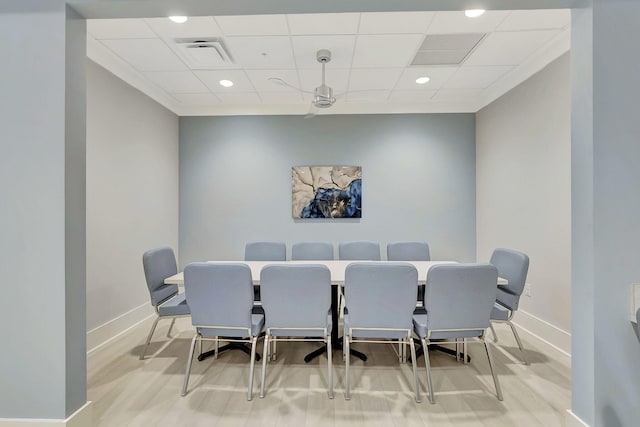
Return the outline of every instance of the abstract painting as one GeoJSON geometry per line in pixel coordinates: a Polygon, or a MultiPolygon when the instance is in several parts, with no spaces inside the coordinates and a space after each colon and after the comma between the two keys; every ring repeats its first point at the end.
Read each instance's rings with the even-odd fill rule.
{"type": "Polygon", "coordinates": [[[292,168],[292,218],[362,218],[362,166],[298,166],[292,168]]]}

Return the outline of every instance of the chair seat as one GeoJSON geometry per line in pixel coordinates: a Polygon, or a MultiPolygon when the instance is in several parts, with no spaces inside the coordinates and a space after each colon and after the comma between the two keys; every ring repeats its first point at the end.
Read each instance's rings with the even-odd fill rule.
{"type": "Polygon", "coordinates": [[[179,294],[158,306],[158,312],[160,316],[171,316],[188,315],[190,314],[190,310],[186,302],[185,294],[179,294]]]}
{"type": "Polygon", "coordinates": [[[178,293],[178,289],[177,285],[171,285],[163,284],[155,289],[151,294],[152,304],[157,305],[161,304],[161,302],[170,298],[178,293]]]}
{"type": "MultiPolygon", "coordinates": [[[[454,331],[436,331],[432,332],[430,339],[449,339],[466,338],[477,337],[482,336],[483,330],[475,329],[470,330],[454,331]]],[[[413,322],[414,330],[420,338],[426,338],[428,332],[427,325],[428,313],[414,313],[413,318],[413,322]]]]}
{"type": "MultiPolygon", "coordinates": [[[[270,331],[270,335],[278,337],[322,337],[324,336],[323,332],[319,329],[286,329],[286,327],[280,328],[271,326],[270,331]]],[[[327,334],[330,335],[332,330],[332,326],[331,310],[328,311],[327,318],[327,334]]]]}
{"type": "MultiPolygon", "coordinates": [[[[199,333],[206,337],[210,337],[219,336],[247,338],[247,334],[242,329],[229,329],[222,327],[220,328],[197,328],[198,333],[199,333]]],[[[260,313],[251,313],[251,333],[254,337],[259,335],[263,330],[265,319],[264,315],[260,313]]]]}
{"type": "Polygon", "coordinates": [[[490,317],[491,320],[505,321],[509,320],[509,317],[511,313],[511,311],[507,308],[501,305],[496,302],[492,310],[490,317]]]}
{"type": "Polygon", "coordinates": [[[379,329],[381,330],[374,329],[368,330],[372,327],[367,326],[367,330],[360,330],[355,326],[351,325],[349,314],[345,312],[344,317],[344,332],[346,336],[353,326],[356,330],[351,333],[352,337],[357,338],[368,338],[391,339],[402,339],[407,337],[407,332],[400,330],[389,330],[379,329]]]}

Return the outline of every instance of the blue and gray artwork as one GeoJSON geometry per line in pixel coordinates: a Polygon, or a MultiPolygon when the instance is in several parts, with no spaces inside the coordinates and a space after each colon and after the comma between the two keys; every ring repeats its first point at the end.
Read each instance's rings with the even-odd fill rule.
{"type": "Polygon", "coordinates": [[[361,166],[312,166],[310,167],[292,167],[292,212],[294,218],[362,218],[362,179],[361,166]]]}

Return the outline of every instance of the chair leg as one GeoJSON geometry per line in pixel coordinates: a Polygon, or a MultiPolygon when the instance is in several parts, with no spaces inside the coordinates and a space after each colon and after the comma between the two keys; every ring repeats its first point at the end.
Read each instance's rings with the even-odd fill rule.
{"type": "Polygon", "coordinates": [[[147,349],[150,343],[150,341],[158,323],[161,318],[159,315],[155,320],[149,333],[139,359],[143,360],[147,349]]]}
{"type": "Polygon", "coordinates": [[[214,359],[218,359],[219,353],[219,336],[215,336],[214,343],[215,352],[214,355],[214,359]]]}
{"type": "Polygon", "coordinates": [[[181,394],[181,396],[185,396],[187,392],[188,383],[189,379],[192,362],[196,341],[198,337],[197,333],[193,338],[191,344],[186,368],[185,377],[181,394]]]}
{"type": "Polygon", "coordinates": [[[331,336],[329,333],[327,336],[327,346],[328,368],[328,388],[329,386],[328,396],[330,399],[334,399],[333,384],[333,378],[332,355],[332,347],[331,336]]]}
{"type": "Polygon", "coordinates": [[[511,328],[512,331],[516,340],[517,344],[519,348],[525,365],[529,365],[529,362],[527,358],[521,341],[514,324],[510,321],[508,322],[507,322],[511,328]]]}
{"type": "Polygon", "coordinates": [[[264,337],[263,352],[262,365],[261,378],[260,393],[259,397],[264,399],[264,392],[266,373],[266,367],[268,356],[269,334],[267,333],[264,337]]]}
{"type": "Polygon", "coordinates": [[[459,362],[460,360],[460,354],[459,339],[456,339],[455,342],[456,358],[456,362],[459,362]]]}
{"type": "Polygon", "coordinates": [[[350,358],[350,337],[346,335],[343,338],[343,356],[345,363],[345,400],[351,400],[350,389],[350,380],[349,382],[350,376],[349,372],[350,358]]]}
{"type": "MultiPolygon", "coordinates": [[[[411,354],[412,364],[412,368],[414,376],[415,388],[415,399],[417,403],[421,402],[418,376],[417,367],[415,347],[412,337],[409,337],[409,343],[411,354]]],[[[403,347],[405,346],[403,343],[403,347]]]]}
{"type": "Polygon", "coordinates": [[[463,338],[463,364],[467,365],[469,360],[468,351],[468,346],[467,339],[465,338],[463,338]]]}
{"type": "Polygon", "coordinates": [[[272,342],[272,360],[275,361],[276,359],[276,350],[277,352],[276,346],[276,342],[274,339],[272,342]]]}
{"type": "Polygon", "coordinates": [[[496,332],[492,323],[490,321],[490,328],[492,332],[494,339],[493,339],[497,344],[498,340],[498,337],[496,332]]]}
{"type": "Polygon", "coordinates": [[[257,337],[252,337],[251,346],[251,354],[250,369],[250,373],[248,389],[248,401],[252,401],[252,394],[254,374],[255,360],[256,349],[257,343],[257,337]]]}
{"type": "Polygon", "coordinates": [[[494,383],[496,390],[496,394],[499,401],[503,401],[503,397],[501,389],[498,378],[493,365],[493,359],[491,350],[487,341],[483,340],[483,341],[487,355],[492,376],[493,376],[494,383]]]}
{"type": "Polygon", "coordinates": [[[422,341],[423,349],[423,353],[425,361],[426,370],[427,376],[427,383],[430,403],[434,404],[435,402],[434,393],[433,389],[431,373],[430,364],[430,360],[428,352],[428,347],[425,339],[423,337],[422,341]]]}
{"type": "Polygon", "coordinates": [[[170,326],[167,333],[167,338],[171,338],[171,332],[177,318],[173,317],[170,326]]]}

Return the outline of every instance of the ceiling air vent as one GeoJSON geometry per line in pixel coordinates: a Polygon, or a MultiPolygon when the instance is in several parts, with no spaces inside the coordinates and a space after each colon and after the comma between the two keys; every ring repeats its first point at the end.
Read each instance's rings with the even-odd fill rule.
{"type": "Polygon", "coordinates": [[[425,39],[411,63],[412,66],[460,65],[463,62],[486,35],[482,33],[480,34],[461,34],[427,35],[425,39]]]}
{"type": "Polygon", "coordinates": [[[233,65],[232,57],[227,50],[222,39],[218,37],[198,37],[194,38],[178,38],[174,39],[176,51],[191,69],[205,69],[218,68],[233,65]]]}

